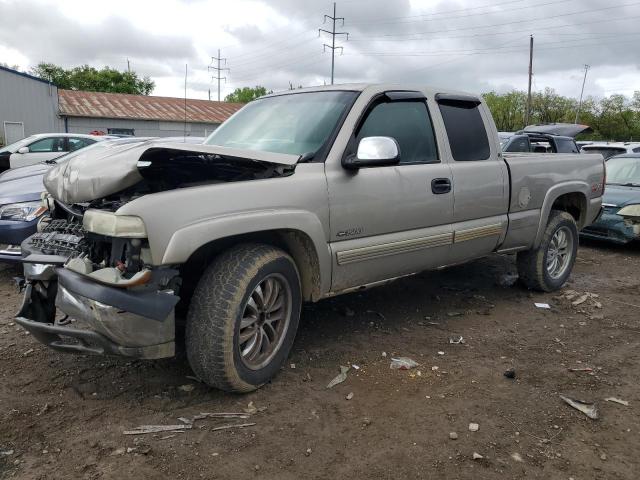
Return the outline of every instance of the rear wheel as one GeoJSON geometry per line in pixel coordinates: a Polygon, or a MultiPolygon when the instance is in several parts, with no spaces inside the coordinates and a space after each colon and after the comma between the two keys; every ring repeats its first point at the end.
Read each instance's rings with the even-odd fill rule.
{"type": "Polygon", "coordinates": [[[578,233],[576,224],[574,219],[568,212],[553,210],[546,228],[540,245],[537,249],[518,253],[517,260],[518,271],[521,281],[529,288],[548,292],[560,289],[566,282],[572,270],[576,258],[578,243],[578,233]]]}
{"type": "Polygon", "coordinates": [[[207,269],[198,283],[192,299],[187,318],[186,339],[187,357],[194,372],[209,385],[228,391],[243,392],[254,390],[271,379],[278,371],[286,359],[293,343],[298,324],[301,305],[301,293],[299,276],[295,264],[289,255],[277,248],[268,245],[250,244],[238,246],[222,254],[207,269]]]}

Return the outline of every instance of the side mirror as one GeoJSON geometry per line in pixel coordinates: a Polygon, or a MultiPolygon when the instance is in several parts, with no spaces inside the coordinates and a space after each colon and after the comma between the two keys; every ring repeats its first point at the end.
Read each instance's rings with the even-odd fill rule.
{"type": "Polygon", "coordinates": [[[367,167],[397,165],[400,160],[400,151],[398,143],[395,139],[390,137],[377,136],[375,137],[366,137],[361,139],[358,145],[357,154],[348,157],[343,160],[343,167],[347,169],[357,169],[363,167],[367,167]]]}
{"type": "Polygon", "coordinates": [[[29,148],[25,146],[23,146],[17,150],[17,153],[22,154],[30,153],[29,152],[29,148]]]}

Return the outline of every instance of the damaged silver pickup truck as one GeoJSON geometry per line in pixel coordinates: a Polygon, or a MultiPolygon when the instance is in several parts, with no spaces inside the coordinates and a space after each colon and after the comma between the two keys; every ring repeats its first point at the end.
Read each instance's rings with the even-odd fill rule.
{"type": "Polygon", "coordinates": [[[155,358],[174,356],[177,334],[183,332],[187,358],[195,373],[207,384],[231,391],[251,391],[271,379],[285,362],[296,335],[302,303],[385,283],[406,275],[469,261],[495,252],[516,253],[521,280],[530,288],[553,292],[565,283],[575,262],[579,230],[592,222],[600,213],[604,182],[604,165],[601,155],[502,154],[492,118],[481,97],[440,89],[384,85],[348,85],[298,90],[266,96],[247,105],[213,133],[203,145],[139,144],[117,147],[108,155],[81,155],[57,167],[45,176],[50,215],[22,246],[26,281],[25,299],[16,321],[42,342],[59,351],[155,358]]]}

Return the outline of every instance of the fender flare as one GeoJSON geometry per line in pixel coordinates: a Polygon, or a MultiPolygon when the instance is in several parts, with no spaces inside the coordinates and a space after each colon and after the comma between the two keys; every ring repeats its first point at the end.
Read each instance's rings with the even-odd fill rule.
{"type": "Polygon", "coordinates": [[[331,280],[331,257],[327,240],[321,221],[316,215],[308,211],[288,209],[286,210],[261,210],[221,216],[200,221],[186,226],[174,232],[169,241],[162,257],[162,264],[180,264],[186,262],[194,251],[210,242],[232,236],[278,230],[286,230],[302,232],[311,239],[318,258],[321,292],[329,291],[331,280]]]}
{"type": "Polygon", "coordinates": [[[590,188],[586,182],[578,181],[570,181],[557,184],[550,188],[547,192],[541,208],[538,228],[533,247],[535,249],[539,247],[554,203],[560,196],[570,193],[579,193],[583,195],[586,201],[587,201],[590,188]]]}

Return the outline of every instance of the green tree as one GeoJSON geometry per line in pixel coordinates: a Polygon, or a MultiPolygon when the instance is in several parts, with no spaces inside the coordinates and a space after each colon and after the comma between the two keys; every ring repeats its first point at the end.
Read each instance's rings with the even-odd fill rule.
{"type": "Polygon", "coordinates": [[[267,91],[265,87],[259,86],[254,87],[250,87],[236,88],[233,93],[230,94],[225,97],[225,102],[247,103],[252,101],[260,97],[274,92],[270,91],[267,91]]]}
{"type": "Polygon", "coordinates": [[[60,88],[65,89],[102,92],[148,95],[153,91],[155,84],[149,77],[140,78],[135,72],[126,71],[122,72],[107,66],[99,70],[88,65],[84,65],[70,69],[66,69],[54,64],[41,62],[30,72],[36,76],[51,81],[60,88]]]}

